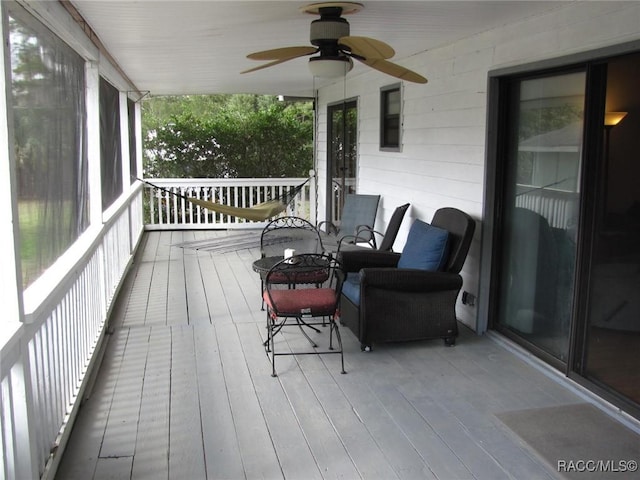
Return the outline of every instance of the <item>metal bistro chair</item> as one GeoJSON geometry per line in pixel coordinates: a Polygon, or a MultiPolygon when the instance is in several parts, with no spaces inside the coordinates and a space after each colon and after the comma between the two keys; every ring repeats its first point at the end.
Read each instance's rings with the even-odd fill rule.
{"type": "MultiPolygon", "coordinates": [[[[305,219],[293,216],[282,216],[273,220],[266,225],[261,233],[260,244],[261,264],[269,266],[265,270],[261,271],[261,297],[264,290],[264,277],[269,268],[283,258],[285,249],[293,249],[297,254],[312,253],[323,253],[324,249],[322,243],[320,233],[316,227],[305,219]]],[[[264,300],[262,303],[262,309],[264,309],[264,300]]],[[[321,277],[320,282],[326,280],[321,277]]],[[[274,276],[271,281],[276,281],[274,276]]]]}
{"type": "Polygon", "coordinates": [[[283,355],[318,354],[341,354],[341,373],[345,374],[342,342],[336,318],[345,274],[341,264],[333,257],[322,254],[301,254],[281,261],[273,266],[266,275],[263,298],[267,308],[267,339],[264,345],[266,351],[272,362],[272,376],[276,377],[275,357],[283,355]],[[274,337],[285,328],[292,326],[298,328],[310,343],[312,350],[290,351],[287,347],[282,351],[276,352],[277,343],[274,337]],[[309,329],[316,333],[322,332],[315,326],[324,325],[327,316],[329,328],[329,344],[327,350],[318,350],[318,346],[305,329],[309,329]],[[327,280],[317,287],[315,280],[320,274],[327,280]],[[333,339],[335,333],[338,348],[334,350],[333,339]]]}
{"type": "Polygon", "coordinates": [[[261,257],[282,256],[285,248],[292,248],[298,253],[323,253],[323,247],[320,233],[316,227],[306,220],[302,218],[293,216],[282,216],[273,220],[266,225],[261,233],[260,246],[261,257]]]}

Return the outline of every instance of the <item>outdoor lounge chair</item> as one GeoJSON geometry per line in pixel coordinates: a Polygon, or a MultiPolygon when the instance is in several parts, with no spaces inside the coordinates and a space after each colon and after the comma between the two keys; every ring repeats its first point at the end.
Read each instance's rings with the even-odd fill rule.
{"type": "Polygon", "coordinates": [[[444,208],[437,210],[430,225],[417,219],[412,226],[402,253],[384,252],[372,250],[341,251],[338,256],[348,274],[342,293],[341,312],[342,323],[352,330],[360,342],[362,350],[369,350],[374,343],[439,338],[443,338],[446,345],[453,345],[458,334],[455,304],[462,285],[462,278],[459,274],[467,255],[475,228],[475,222],[468,214],[453,208],[444,208]]]}
{"type": "Polygon", "coordinates": [[[396,208],[390,220],[384,233],[379,232],[367,227],[360,227],[355,235],[342,237],[338,243],[338,251],[344,250],[344,246],[349,249],[358,248],[368,248],[355,245],[362,242],[369,243],[373,249],[384,251],[391,251],[406,212],[411,204],[407,203],[396,208]],[[376,240],[376,235],[382,236],[382,239],[378,247],[376,240]],[[370,236],[371,240],[367,242],[366,238],[370,236]],[[366,232],[367,236],[362,234],[366,232]]]}
{"type": "MultiPolygon", "coordinates": [[[[346,236],[353,236],[357,234],[358,230],[364,227],[373,230],[380,197],[379,195],[347,194],[345,200],[342,212],[340,223],[337,225],[329,221],[323,221],[318,224],[318,229],[326,229],[323,238],[324,245],[336,248],[341,239],[346,236]]],[[[368,243],[372,241],[373,235],[372,231],[362,232],[361,241],[368,243]]]]}

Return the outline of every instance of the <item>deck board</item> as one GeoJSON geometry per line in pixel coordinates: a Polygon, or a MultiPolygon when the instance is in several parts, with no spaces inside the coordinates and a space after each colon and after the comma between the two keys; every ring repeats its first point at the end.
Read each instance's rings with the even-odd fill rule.
{"type": "Polygon", "coordinates": [[[169,448],[169,438],[170,398],[166,393],[170,390],[172,353],[171,344],[171,330],[167,328],[152,327],[149,336],[149,347],[146,364],[140,407],[139,422],[136,440],[136,447],[133,461],[132,474],[133,478],[168,478],[169,470],[168,458],[169,448]]]}
{"type": "Polygon", "coordinates": [[[169,466],[170,478],[206,478],[201,417],[200,407],[202,403],[198,393],[198,381],[194,341],[194,329],[186,325],[184,326],[171,326],[171,377],[170,400],[169,466]]]}
{"type": "MultiPolygon", "coordinates": [[[[131,273],[119,295],[110,324],[107,349],[94,387],[81,409],[56,477],[62,480],[115,478],[224,479],[455,479],[468,480],[529,478],[546,480],[561,477],[497,419],[496,414],[512,410],[578,403],[584,400],[492,340],[463,329],[456,348],[448,348],[438,341],[380,345],[369,353],[361,353],[358,340],[345,328],[341,329],[344,342],[346,375],[340,374],[340,355],[277,357],[277,378],[271,378],[271,366],[262,346],[265,335],[265,312],[261,310],[259,277],[250,266],[260,253],[256,247],[219,251],[196,250],[197,241],[222,236],[225,232],[153,232],[146,234],[131,273]]],[[[309,348],[307,341],[294,328],[276,337],[280,351],[309,348]]],[[[321,328],[321,333],[312,335],[326,348],[328,328],[321,328]]]]}
{"type": "Polygon", "coordinates": [[[237,332],[235,324],[224,324],[217,328],[219,338],[225,339],[219,345],[222,362],[227,370],[225,374],[225,381],[238,438],[238,442],[247,478],[282,478],[281,468],[272,441],[265,417],[247,365],[237,332]]]}
{"type": "Polygon", "coordinates": [[[126,346],[122,362],[118,374],[100,453],[100,458],[132,457],[135,453],[141,395],[143,386],[147,353],[149,346],[149,327],[137,327],[124,331],[117,331],[115,335],[127,335],[126,346]]]}
{"type": "Polygon", "coordinates": [[[224,369],[218,345],[218,340],[215,328],[199,326],[194,329],[196,358],[198,381],[198,393],[201,400],[201,415],[206,466],[208,478],[243,478],[244,472],[240,450],[233,416],[226,386],[224,369]]]}

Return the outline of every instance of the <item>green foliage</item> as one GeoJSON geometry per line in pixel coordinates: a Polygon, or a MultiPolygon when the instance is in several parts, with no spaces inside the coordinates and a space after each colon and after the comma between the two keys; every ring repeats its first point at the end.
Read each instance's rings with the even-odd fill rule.
{"type": "Polygon", "coordinates": [[[581,121],[583,117],[583,109],[582,105],[575,105],[567,103],[561,105],[538,108],[524,109],[521,112],[519,134],[519,138],[523,140],[533,136],[557,130],[575,122],[581,121]]]}
{"type": "Polygon", "coordinates": [[[157,97],[144,101],[143,108],[144,167],[146,177],[154,178],[163,177],[187,178],[192,177],[207,177],[211,178],[305,176],[312,167],[313,123],[312,102],[300,103],[279,102],[275,97],[251,95],[216,95],[211,96],[157,97]]]}
{"type": "MultiPolygon", "coordinates": [[[[570,103],[536,108],[525,109],[521,110],[520,114],[518,135],[520,141],[525,140],[535,136],[551,132],[565,127],[573,123],[582,121],[584,112],[583,106],[570,103]]],[[[516,179],[517,183],[526,184],[531,184],[534,173],[535,156],[534,152],[519,151],[518,156],[516,179]]]]}

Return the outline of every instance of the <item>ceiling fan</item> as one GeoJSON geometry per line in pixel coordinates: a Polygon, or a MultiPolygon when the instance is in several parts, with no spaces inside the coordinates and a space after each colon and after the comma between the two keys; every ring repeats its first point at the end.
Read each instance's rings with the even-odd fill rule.
{"type": "Polygon", "coordinates": [[[363,4],[352,2],[323,2],[304,6],[300,10],[305,13],[321,16],[310,24],[310,42],[313,46],[292,46],[257,52],[246,55],[249,59],[269,62],[242,72],[248,73],[276,65],[299,57],[320,54],[309,59],[309,68],[314,76],[323,77],[343,77],[353,66],[353,59],[391,76],[414,83],[427,83],[427,79],[415,72],[388,61],[395,53],[392,47],[382,41],[367,37],[351,36],[349,23],[341,16],[358,12],[363,8],[363,4]]]}

